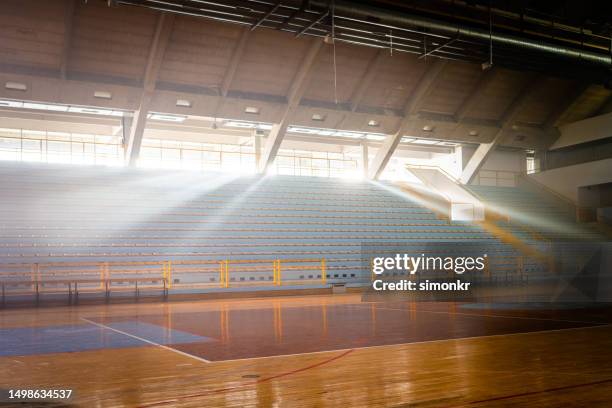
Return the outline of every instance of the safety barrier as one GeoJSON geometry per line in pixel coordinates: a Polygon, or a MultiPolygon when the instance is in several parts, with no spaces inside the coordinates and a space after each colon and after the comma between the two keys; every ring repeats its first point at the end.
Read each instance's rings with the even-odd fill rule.
{"type": "Polygon", "coordinates": [[[67,294],[70,303],[78,300],[79,294],[88,293],[103,294],[106,299],[111,298],[111,293],[132,291],[137,298],[143,290],[160,289],[166,299],[169,289],[178,288],[225,288],[241,286],[274,286],[308,284],[326,284],[328,276],[325,258],[314,259],[232,260],[172,260],[141,262],[73,262],[5,264],[0,266],[1,303],[5,306],[7,297],[33,295],[37,304],[43,294],[67,294]],[[195,275],[199,277],[195,283],[181,283],[176,276],[195,275]],[[208,283],[201,275],[209,276],[208,283]]]}
{"type": "MultiPolygon", "coordinates": [[[[369,272],[371,281],[377,277],[372,271],[372,259],[368,259],[371,266],[363,268],[363,262],[367,266],[368,260],[348,259],[353,265],[336,265],[329,267],[326,257],[298,259],[269,259],[173,260],[134,262],[67,262],[0,265],[0,284],[2,291],[2,305],[8,296],[33,295],[37,303],[43,294],[67,294],[70,302],[77,301],[80,293],[102,294],[108,300],[114,292],[133,292],[137,298],[142,291],[160,290],[166,299],[169,289],[225,288],[246,286],[275,287],[313,284],[326,286],[329,279],[366,283],[369,272]],[[365,269],[363,276],[330,274],[330,270],[365,269]],[[185,276],[197,278],[192,282],[181,280],[185,276]],[[355,262],[362,262],[355,267],[355,262]]],[[[523,282],[536,265],[530,258],[509,255],[486,258],[482,279],[518,279],[523,282]]],[[[552,271],[553,264],[542,265],[552,271]]],[[[344,260],[334,259],[336,263],[344,260]]]]}

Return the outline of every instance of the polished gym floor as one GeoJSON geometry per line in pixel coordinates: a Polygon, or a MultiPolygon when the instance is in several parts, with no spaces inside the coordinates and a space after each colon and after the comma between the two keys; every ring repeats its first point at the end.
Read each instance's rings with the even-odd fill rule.
{"type": "Polygon", "coordinates": [[[64,406],[101,407],[124,406],[248,407],[397,406],[409,407],[570,406],[612,406],[612,311],[606,308],[588,309],[561,308],[553,312],[540,307],[530,310],[470,304],[389,302],[367,303],[357,294],[345,295],[154,303],[95,305],[0,310],[0,388],[73,389],[73,396],[64,406]]]}

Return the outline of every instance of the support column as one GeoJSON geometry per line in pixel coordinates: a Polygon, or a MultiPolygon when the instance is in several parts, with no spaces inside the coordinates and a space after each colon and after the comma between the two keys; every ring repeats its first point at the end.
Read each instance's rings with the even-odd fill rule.
{"type": "Polygon", "coordinates": [[[261,156],[261,135],[257,134],[257,130],[256,129],[253,133],[253,141],[255,160],[256,169],[260,168],[261,156]]]}
{"type": "Polygon", "coordinates": [[[362,169],[364,177],[367,177],[368,175],[369,158],[368,145],[365,141],[361,143],[361,149],[362,169]]]}
{"type": "Polygon", "coordinates": [[[376,179],[381,175],[400,142],[405,130],[413,119],[423,100],[435,87],[437,80],[448,62],[446,60],[436,59],[425,72],[417,85],[404,109],[404,115],[395,133],[386,137],[373,160],[369,169],[368,177],[372,179],[376,179]]]}
{"type": "Polygon", "coordinates": [[[289,125],[290,120],[293,116],[306,89],[307,81],[312,68],[323,43],[321,39],[315,38],[312,42],[310,47],[299,69],[294,78],[291,88],[287,97],[287,105],[283,113],[279,122],[274,124],[270,132],[265,145],[259,168],[260,172],[265,172],[273,163],[289,125]]]}

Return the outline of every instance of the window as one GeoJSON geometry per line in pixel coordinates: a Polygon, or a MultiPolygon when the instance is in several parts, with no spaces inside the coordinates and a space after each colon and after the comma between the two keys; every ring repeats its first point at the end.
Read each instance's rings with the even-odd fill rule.
{"type": "Polygon", "coordinates": [[[528,150],[526,153],[526,170],[527,174],[532,174],[538,172],[539,172],[539,160],[536,159],[534,150],[528,150]]]}
{"type": "Polygon", "coordinates": [[[284,175],[306,176],[329,177],[360,177],[357,160],[349,157],[342,153],[307,151],[300,150],[280,149],[271,171],[284,175]]]}
{"type": "Polygon", "coordinates": [[[256,169],[254,151],[252,146],[218,144],[151,139],[144,138],[141,153],[137,163],[138,167],[180,169],[198,171],[204,171],[208,170],[244,173],[254,173],[256,169]]]}
{"type": "Polygon", "coordinates": [[[123,164],[123,147],[118,136],[76,134],[65,132],[39,131],[24,129],[6,129],[0,129],[0,160],[28,161],[56,163],[91,164],[99,164],[116,166],[123,164]]]}

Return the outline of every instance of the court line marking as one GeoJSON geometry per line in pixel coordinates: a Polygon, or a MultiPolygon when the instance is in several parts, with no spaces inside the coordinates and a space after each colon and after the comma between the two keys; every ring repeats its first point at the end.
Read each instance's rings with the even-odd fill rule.
{"type": "MultiPolygon", "coordinates": [[[[452,340],[459,340],[506,336],[552,332],[556,332],[580,329],[607,327],[612,326],[612,324],[600,325],[538,331],[495,335],[436,340],[388,345],[370,346],[356,348],[333,350],[305,353],[240,359],[215,361],[216,362],[232,361],[251,360],[275,357],[295,356],[299,355],[338,352],[342,353],[323,361],[304,367],[287,372],[263,378],[252,382],[230,387],[216,389],[204,392],[177,397],[169,400],[159,401],[141,405],[140,408],[154,407],[157,406],[208,395],[229,392],[278,378],[301,372],[324,365],[341,358],[355,351],[362,349],[387,347],[414,344],[442,342],[452,340]]],[[[554,388],[525,393],[527,395],[543,393],[600,384],[612,381],[611,379],[598,382],[558,387],[554,388]]],[[[522,394],[504,396],[483,400],[466,402],[453,408],[491,401],[507,399],[525,396],[522,394]]]]}
{"type": "Polygon", "coordinates": [[[210,364],[229,362],[265,359],[308,355],[337,352],[341,351],[354,350],[356,351],[361,350],[391,347],[405,346],[419,344],[437,343],[441,342],[465,340],[471,340],[485,338],[489,338],[509,336],[524,335],[559,332],[584,329],[608,327],[612,327],[612,324],[598,324],[591,326],[585,326],[557,329],[542,330],[510,333],[486,335],[480,336],[474,336],[440,339],[401,343],[388,344],[336,349],[315,351],[311,352],[284,354],[268,356],[250,357],[234,359],[220,360],[212,360],[210,364]]]}
{"type": "MultiPolygon", "coordinates": [[[[612,327],[612,323],[596,323],[591,326],[583,326],[567,328],[542,330],[511,333],[474,336],[440,339],[411,342],[388,344],[336,349],[314,351],[310,352],[295,353],[266,356],[260,356],[218,360],[209,360],[166,346],[144,339],[99,323],[94,322],[85,318],[81,319],[98,326],[106,328],[151,344],[197,360],[211,364],[227,362],[256,360],[321,354],[342,351],[389,347],[403,346],[415,344],[422,344],[461,340],[468,340],[484,338],[521,335],[566,331],[584,329],[606,327],[612,327]]],[[[360,303],[353,303],[347,305],[359,307],[371,307],[360,303]]],[[[564,321],[568,323],[588,324],[592,322],[568,321],[564,321]]],[[[409,309],[379,308],[400,311],[409,311],[409,309]]],[[[445,312],[439,312],[429,311],[432,313],[451,313],[445,312]]],[[[499,316],[483,315],[489,317],[497,317],[499,316]]],[[[564,322],[562,321],[552,320],[556,322],[564,322]]],[[[522,317],[525,320],[530,318],[522,317]]],[[[342,304],[343,307],[348,304],[342,304]]],[[[480,316],[476,313],[474,316],[480,316]]],[[[535,317],[534,319],[542,320],[535,317]]],[[[550,319],[542,319],[546,320],[551,321],[550,319]]]]}
{"type": "Polygon", "coordinates": [[[354,351],[354,349],[347,349],[341,353],[330,358],[310,365],[305,367],[298,368],[294,370],[273,375],[235,386],[215,389],[209,391],[181,396],[168,400],[154,402],[140,406],[140,408],[157,406],[188,399],[214,394],[229,392],[265,382],[295,374],[322,366],[344,357],[354,351]]]}
{"type": "Polygon", "coordinates": [[[211,363],[211,361],[176,349],[171,347],[166,346],[144,338],[122,331],[100,323],[95,322],[86,318],[81,317],[80,319],[86,322],[99,327],[116,332],[143,342],[178,354],[187,357],[209,364],[211,363]]]}
{"type": "MultiPolygon", "coordinates": [[[[572,320],[560,319],[544,318],[520,316],[510,316],[490,314],[469,313],[463,312],[448,312],[442,311],[420,310],[416,310],[416,312],[454,315],[497,318],[499,318],[529,320],[535,320],[555,322],[566,323],[589,324],[595,325],[602,324],[610,324],[605,322],[585,321],[572,320]]],[[[410,312],[410,309],[400,308],[383,307],[375,306],[375,309],[388,310],[403,311],[410,312]]],[[[370,308],[371,306],[363,304],[353,304],[353,306],[370,308]]]]}
{"type": "Polygon", "coordinates": [[[452,408],[458,408],[462,407],[496,401],[506,400],[516,398],[535,395],[545,393],[555,392],[578,388],[599,385],[612,382],[612,379],[606,379],[604,380],[595,381],[587,383],[572,384],[539,390],[520,393],[507,395],[498,396],[480,400],[466,402],[462,404],[449,407],[452,408]]]}

